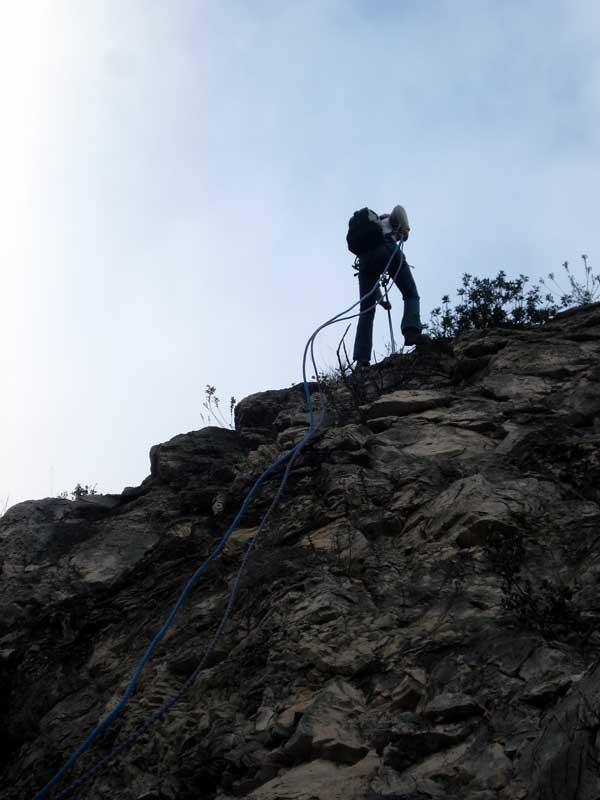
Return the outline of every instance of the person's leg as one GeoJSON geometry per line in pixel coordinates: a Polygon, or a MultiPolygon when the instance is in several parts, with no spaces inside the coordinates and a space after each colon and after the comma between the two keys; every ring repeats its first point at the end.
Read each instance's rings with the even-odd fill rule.
{"type": "Polygon", "coordinates": [[[422,330],[422,325],[420,317],[420,299],[414,279],[410,268],[403,253],[400,253],[388,270],[395,280],[396,284],[400,290],[404,301],[404,312],[401,324],[401,329],[404,336],[408,333],[420,334],[422,330]],[[398,258],[402,258],[402,264],[398,271],[398,266],[399,262],[398,258]]]}
{"type": "MultiPolygon", "coordinates": [[[[371,359],[373,327],[376,303],[381,294],[378,289],[360,303],[361,315],[358,319],[353,355],[354,360],[360,364],[369,364],[371,359]]],[[[369,293],[380,276],[381,272],[378,272],[376,263],[370,262],[359,269],[359,296],[362,298],[369,293]]]]}

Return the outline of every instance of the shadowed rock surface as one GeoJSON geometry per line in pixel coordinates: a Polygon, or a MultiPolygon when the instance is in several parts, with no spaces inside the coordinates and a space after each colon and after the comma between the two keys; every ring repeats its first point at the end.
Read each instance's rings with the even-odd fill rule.
{"type": "MultiPolygon", "coordinates": [[[[313,800],[599,800],[600,789],[600,306],[564,313],[540,328],[470,332],[448,347],[388,358],[359,383],[331,384],[315,401],[326,422],[296,463],[282,502],[250,559],[232,619],[207,666],[183,698],[133,749],[75,795],[83,798],[313,800]]],[[[181,435],[151,450],[151,476],[119,495],[31,501],[14,506],[0,520],[0,799],[32,798],[121,696],[133,669],[194,569],[213,549],[259,472],[305,433],[308,421],[302,386],[247,397],[236,409],[236,431],[208,428],[181,435]]],[[[243,553],[278,488],[278,476],[268,479],[238,530],[193,592],[148,666],[127,709],[70,773],[73,780],[121,741],[185,682],[214,635],[243,553]]]]}

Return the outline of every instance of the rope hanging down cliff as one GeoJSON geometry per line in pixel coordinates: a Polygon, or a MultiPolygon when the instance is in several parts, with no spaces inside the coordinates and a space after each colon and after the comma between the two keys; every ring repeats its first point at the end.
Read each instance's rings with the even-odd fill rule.
{"type": "MultiPolygon", "coordinates": [[[[91,732],[78,749],[63,766],[34,797],[33,800],[43,800],[60,780],[108,727],[124,708],[133,694],[141,674],[156,648],[167,632],[189,593],[214,560],[220,555],[232,534],[240,524],[253,498],[266,479],[287,462],[286,468],[275,496],[255,535],[247,547],[225,610],[216,632],[200,662],[179,690],[151,715],[129,736],[96,764],[58,794],[54,800],[62,800],[73,795],[80,787],[97,776],[115,757],[129,749],[157,722],[171,709],[193,683],[213,652],[222,635],[233,608],[243,574],[252,551],[268,519],[278,503],[285,488],[293,463],[318,429],[321,421],[315,418],[312,397],[307,376],[307,361],[309,353],[312,365],[318,380],[318,372],[314,355],[314,341],[322,330],[336,323],[359,317],[372,309],[370,308],[347,317],[350,312],[376,292],[380,284],[379,278],[370,291],[349,307],[328,320],[315,330],[305,345],[302,364],[303,384],[309,418],[309,428],[298,444],[281,456],[262,473],[247,494],[236,516],[212,552],[193,574],[181,592],[175,604],[134,670],[128,685],[121,699],[109,713],[91,732]]],[[[386,271],[396,254],[403,246],[399,243],[390,256],[386,271]]]]}

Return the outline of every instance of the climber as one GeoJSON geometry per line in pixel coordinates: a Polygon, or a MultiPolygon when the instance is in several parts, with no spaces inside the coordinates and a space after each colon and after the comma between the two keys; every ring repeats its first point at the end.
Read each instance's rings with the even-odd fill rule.
{"type": "MultiPolygon", "coordinates": [[[[386,268],[398,241],[407,241],[410,227],[405,209],[397,204],[390,214],[379,215],[367,208],[357,211],[350,220],[347,241],[349,250],[358,256],[359,294],[361,298],[369,293],[386,268]]],[[[392,277],[403,295],[404,311],[401,328],[407,346],[423,344],[429,341],[429,337],[423,334],[420,316],[420,301],[416,285],[403,252],[398,249],[387,269],[388,275],[392,277]]],[[[361,315],[358,322],[353,358],[359,366],[368,366],[371,358],[373,325],[376,304],[381,303],[385,309],[388,305],[382,298],[379,288],[360,304],[361,315]]]]}

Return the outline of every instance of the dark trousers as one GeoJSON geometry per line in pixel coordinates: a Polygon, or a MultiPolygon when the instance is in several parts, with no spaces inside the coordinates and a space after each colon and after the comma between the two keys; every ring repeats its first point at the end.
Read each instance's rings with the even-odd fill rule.
{"type": "MultiPolygon", "coordinates": [[[[404,312],[401,324],[401,329],[403,333],[410,329],[421,332],[422,328],[420,317],[420,300],[415,282],[410,269],[402,252],[397,250],[387,270],[388,274],[393,278],[402,295],[404,303],[404,312]]],[[[378,247],[359,259],[359,292],[361,298],[369,293],[384,271],[395,248],[392,242],[386,241],[378,247]]],[[[370,362],[372,347],[373,326],[375,311],[375,304],[381,293],[377,290],[367,298],[361,301],[359,318],[354,346],[354,360],[363,363],[370,362]]]]}

